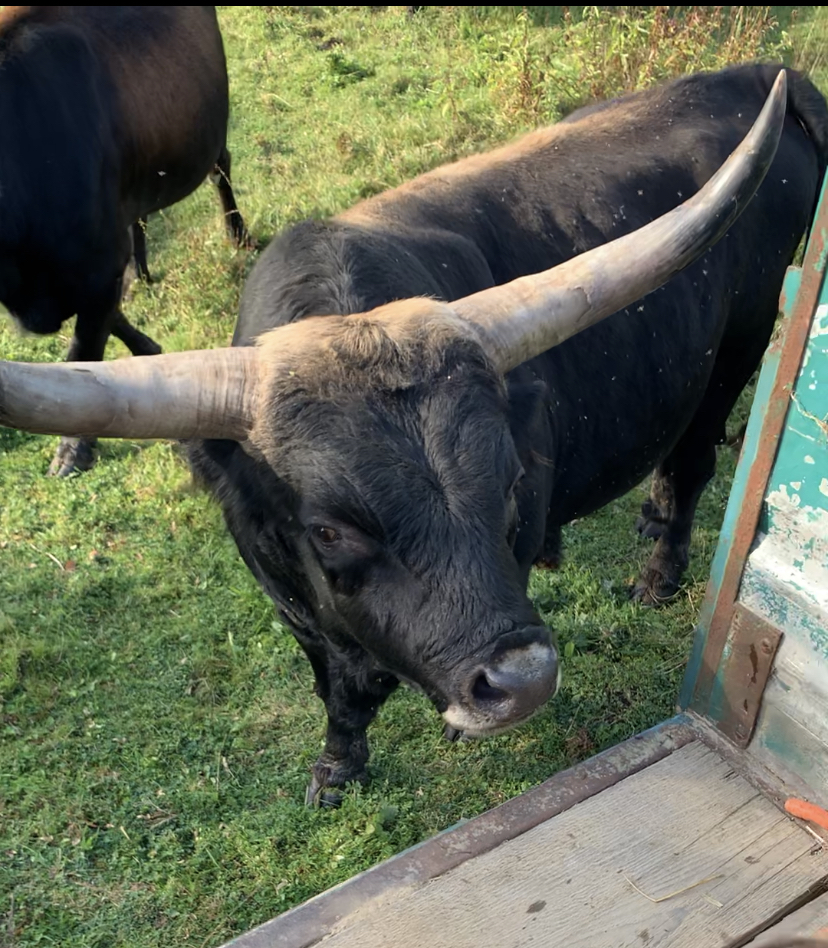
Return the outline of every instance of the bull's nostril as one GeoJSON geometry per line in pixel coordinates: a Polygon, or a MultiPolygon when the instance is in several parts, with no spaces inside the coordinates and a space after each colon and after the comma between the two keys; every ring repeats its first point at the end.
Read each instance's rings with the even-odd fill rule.
{"type": "Polygon", "coordinates": [[[506,700],[509,697],[508,693],[501,689],[492,685],[487,678],[485,673],[480,673],[475,680],[472,687],[472,695],[475,700],[479,702],[498,702],[506,700]]]}

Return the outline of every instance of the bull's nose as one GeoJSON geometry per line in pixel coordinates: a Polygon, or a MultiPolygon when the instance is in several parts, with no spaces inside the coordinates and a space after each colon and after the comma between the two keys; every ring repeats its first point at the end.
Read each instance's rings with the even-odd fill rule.
{"type": "Polygon", "coordinates": [[[547,642],[536,641],[521,647],[502,651],[488,664],[477,671],[471,683],[470,696],[477,709],[503,722],[519,721],[527,717],[550,698],[556,692],[558,681],[558,658],[555,648],[547,642]]]}

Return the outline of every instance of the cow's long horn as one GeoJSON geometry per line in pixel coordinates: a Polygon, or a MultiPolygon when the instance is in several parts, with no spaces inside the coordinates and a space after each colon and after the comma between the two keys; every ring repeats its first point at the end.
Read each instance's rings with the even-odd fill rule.
{"type": "Polygon", "coordinates": [[[229,348],[117,360],[113,362],[41,364],[0,362],[0,424],[43,434],[137,438],[180,438],[202,437],[244,440],[252,426],[259,375],[258,351],[253,348],[229,348]]]}
{"type": "Polygon", "coordinates": [[[692,263],[725,234],[758,189],[774,157],[783,127],[787,97],[785,71],[781,71],[761,112],[746,138],[698,193],[683,204],[640,229],[572,259],[552,269],[474,294],[450,305],[462,317],[484,329],[483,342],[496,365],[505,372],[551,348],[663,285],[676,273],[692,263]]]}
{"type": "MultiPolygon", "coordinates": [[[[783,124],[786,99],[785,75],[782,71],[751,133],[704,188],[688,202],[634,233],[582,255],[554,269],[476,294],[451,304],[458,314],[482,328],[483,342],[503,372],[557,344],[658,287],[723,235],[756,191],[773,159],[783,124]]],[[[244,440],[253,424],[260,372],[256,348],[231,348],[128,359],[110,363],[29,364],[0,362],[0,425],[59,435],[140,438],[174,438],[205,437],[244,440]]]]}

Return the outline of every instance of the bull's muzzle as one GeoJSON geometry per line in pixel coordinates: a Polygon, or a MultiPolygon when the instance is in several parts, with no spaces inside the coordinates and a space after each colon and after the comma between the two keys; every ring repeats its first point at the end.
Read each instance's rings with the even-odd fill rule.
{"type": "Polygon", "coordinates": [[[463,732],[470,737],[491,735],[505,730],[526,720],[555,694],[560,680],[560,672],[557,651],[551,642],[548,630],[541,626],[532,626],[513,633],[498,642],[489,660],[473,669],[461,685],[459,699],[448,706],[443,716],[449,726],[463,732]],[[507,639],[523,639],[521,644],[510,644],[507,639]]]}

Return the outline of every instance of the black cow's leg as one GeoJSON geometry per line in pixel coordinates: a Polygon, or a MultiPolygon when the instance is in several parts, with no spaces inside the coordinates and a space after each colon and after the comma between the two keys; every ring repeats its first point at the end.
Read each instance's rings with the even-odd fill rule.
{"type": "Polygon", "coordinates": [[[131,226],[131,229],[133,258],[135,270],[137,277],[142,279],[149,284],[153,282],[148,268],[146,242],[146,228],[147,222],[146,218],[141,218],[131,226]]]}
{"type": "Polygon", "coordinates": [[[119,310],[112,328],[112,335],[121,340],[130,350],[133,355],[138,356],[156,355],[161,354],[162,350],[159,344],[136,328],[132,326],[119,310]]]}
{"type": "Polygon", "coordinates": [[[715,472],[717,443],[721,442],[727,419],[744,387],[757,367],[768,341],[777,310],[772,306],[752,320],[752,338],[725,339],[720,348],[703,400],[689,426],[673,450],[655,472],[650,499],[643,505],[638,525],[641,534],[657,539],[655,548],[631,593],[633,598],[649,605],[657,605],[675,594],[688,563],[691,534],[696,507],[704,488],[715,472]]]}
{"type": "MultiPolygon", "coordinates": [[[[123,341],[134,355],[155,355],[161,352],[160,346],[147,336],[129,324],[117,305],[113,308],[110,303],[107,307],[91,308],[77,315],[73,339],[67,355],[67,361],[102,361],[107,340],[112,333],[123,341]],[[100,312],[109,309],[109,314],[101,319],[100,312]]],[[[89,470],[94,465],[94,451],[96,439],[63,437],[49,468],[49,475],[66,476],[75,471],[89,470]]],[[[118,281],[117,292],[112,295],[115,300],[120,298],[121,281],[118,281]]]]}
{"type": "MultiPolygon", "coordinates": [[[[107,317],[105,308],[103,317],[98,309],[91,309],[78,314],[75,325],[75,330],[66,361],[101,361],[110,331],[112,316],[107,317]]],[[[77,438],[63,437],[48,470],[50,476],[67,476],[75,471],[86,471],[94,465],[94,449],[97,443],[95,438],[77,438]]],[[[121,284],[119,279],[115,300],[120,296],[121,284]]]]}
{"type": "Polygon", "coordinates": [[[238,209],[231,184],[231,156],[225,145],[222,149],[209,179],[217,186],[224,214],[226,227],[230,238],[239,247],[251,247],[252,245],[241,215],[238,209]]]}
{"type": "Polygon", "coordinates": [[[366,782],[368,778],[366,768],[369,755],[367,729],[384,702],[400,683],[394,676],[383,674],[366,676],[356,664],[325,653],[315,642],[311,644],[300,632],[297,636],[311,662],[316,677],[316,692],[325,704],[328,720],[324,750],[312,768],[312,778],[306,793],[306,802],[310,805],[337,805],[342,796],[336,790],[353,781],[366,782]]]}

